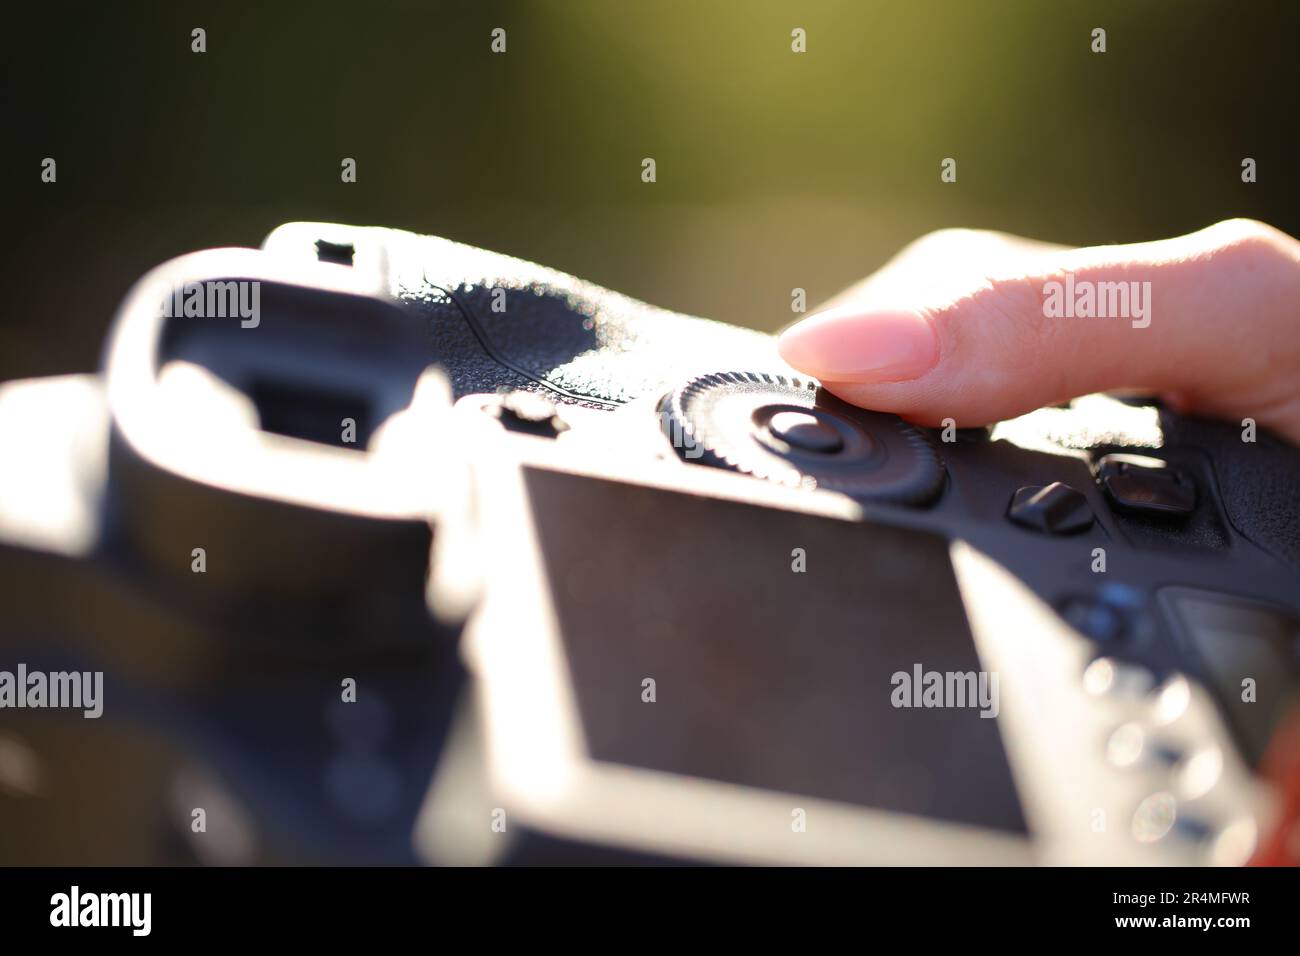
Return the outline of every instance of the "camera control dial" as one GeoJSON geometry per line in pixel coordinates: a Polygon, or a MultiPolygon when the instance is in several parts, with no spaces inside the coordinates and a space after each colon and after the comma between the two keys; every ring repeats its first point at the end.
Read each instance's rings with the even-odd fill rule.
{"type": "Polygon", "coordinates": [[[920,505],[933,497],[942,486],[945,470],[925,434],[893,415],[868,411],[847,404],[821,388],[814,380],[758,372],[722,372],[692,378],[663,400],[663,427],[684,460],[733,470],[784,485],[837,491],[859,499],[920,505]]]}

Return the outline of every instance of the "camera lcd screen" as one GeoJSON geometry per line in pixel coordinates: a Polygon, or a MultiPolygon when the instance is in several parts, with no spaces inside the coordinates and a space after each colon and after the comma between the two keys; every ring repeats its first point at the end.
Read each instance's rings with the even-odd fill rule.
{"type": "Polygon", "coordinates": [[[850,522],[529,468],[525,481],[587,746],[593,759],[1020,833],[1026,828],[998,728],[996,675],[983,674],[955,581],[947,541],[933,534],[879,524],[850,522]]]}

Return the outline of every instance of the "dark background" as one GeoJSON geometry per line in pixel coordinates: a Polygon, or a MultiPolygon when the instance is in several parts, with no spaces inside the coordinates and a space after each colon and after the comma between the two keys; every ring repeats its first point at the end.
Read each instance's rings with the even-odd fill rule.
{"type": "Polygon", "coordinates": [[[135,277],[167,257],[206,246],[255,245],[282,220],[311,219],[388,225],[437,234],[543,262],[670,308],[770,330],[790,321],[790,289],[804,287],[812,304],[872,270],[901,245],[932,228],[975,225],[1077,244],[1147,239],[1194,229],[1228,216],[1252,216],[1300,234],[1300,162],[1296,156],[1300,4],[1257,2],[823,0],[539,0],[400,3],[377,0],[344,4],[105,3],[6,10],[3,114],[6,208],[0,379],[93,369],[112,312],[135,277]],[[358,183],[340,182],[341,158],[358,160],[358,183]],[[958,159],[958,182],[940,183],[942,158],[958,159]],[[490,30],[508,31],[508,53],[490,53],[490,30]],[[192,54],[190,30],[205,27],[209,52],[192,54]],[[1108,52],[1092,54],[1090,30],[1106,27],[1108,52]],[[792,28],[807,29],[808,53],[790,52],[792,28]],[[657,159],[658,183],[641,183],[641,159],[657,159]],[[41,160],[57,159],[58,183],[40,182],[41,160]],[[1242,184],[1239,164],[1257,159],[1259,182],[1242,184]]]}

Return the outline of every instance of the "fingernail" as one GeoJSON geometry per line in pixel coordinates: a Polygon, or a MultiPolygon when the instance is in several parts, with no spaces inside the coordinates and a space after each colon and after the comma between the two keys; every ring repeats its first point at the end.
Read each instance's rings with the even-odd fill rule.
{"type": "Polygon", "coordinates": [[[939,358],[938,339],[930,323],[923,315],[908,310],[864,311],[851,308],[839,308],[812,315],[786,330],[778,339],[778,351],[785,361],[803,372],[828,381],[873,383],[900,382],[917,378],[934,368],[939,358]]]}

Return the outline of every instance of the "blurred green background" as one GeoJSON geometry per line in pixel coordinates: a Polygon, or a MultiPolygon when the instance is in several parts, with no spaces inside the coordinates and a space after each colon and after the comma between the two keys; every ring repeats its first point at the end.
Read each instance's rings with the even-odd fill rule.
{"type": "Polygon", "coordinates": [[[790,321],[790,289],[805,287],[811,305],[874,269],[906,242],[935,227],[975,225],[1076,244],[1149,239],[1244,214],[1300,233],[1296,137],[1300,3],[1038,0],[866,2],[862,0],[536,0],[375,3],[56,5],[7,13],[4,98],[7,204],[4,315],[0,325],[0,378],[93,369],[111,313],[137,275],[172,255],[213,245],[255,245],[282,220],[311,219],[390,225],[435,234],[533,259],[670,308],[770,330],[790,321]],[[358,183],[340,183],[341,158],[358,159],[358,183]],[[1241,183],[1241,158],[1257,159],[1259,182],[1241,183]],[[190,30],[206,28],[208,53],[190,52],[190,30]],[[58,183],[40,183],[40,162],[57,159],[58,183]],[[492,28],[507,29],[506,54],[489,51],[492,28]],[[944,156],[958,161],[958,182],[939,181],[944,156]],[[1107,29],[1107,53],[1091,53],[1091,29],[1107,29]],[[641,183],[642,158],[656,158],[658,182],[641,183]],[[807,53],[789,49],[795,26],[807,31],[807,53]]]}

